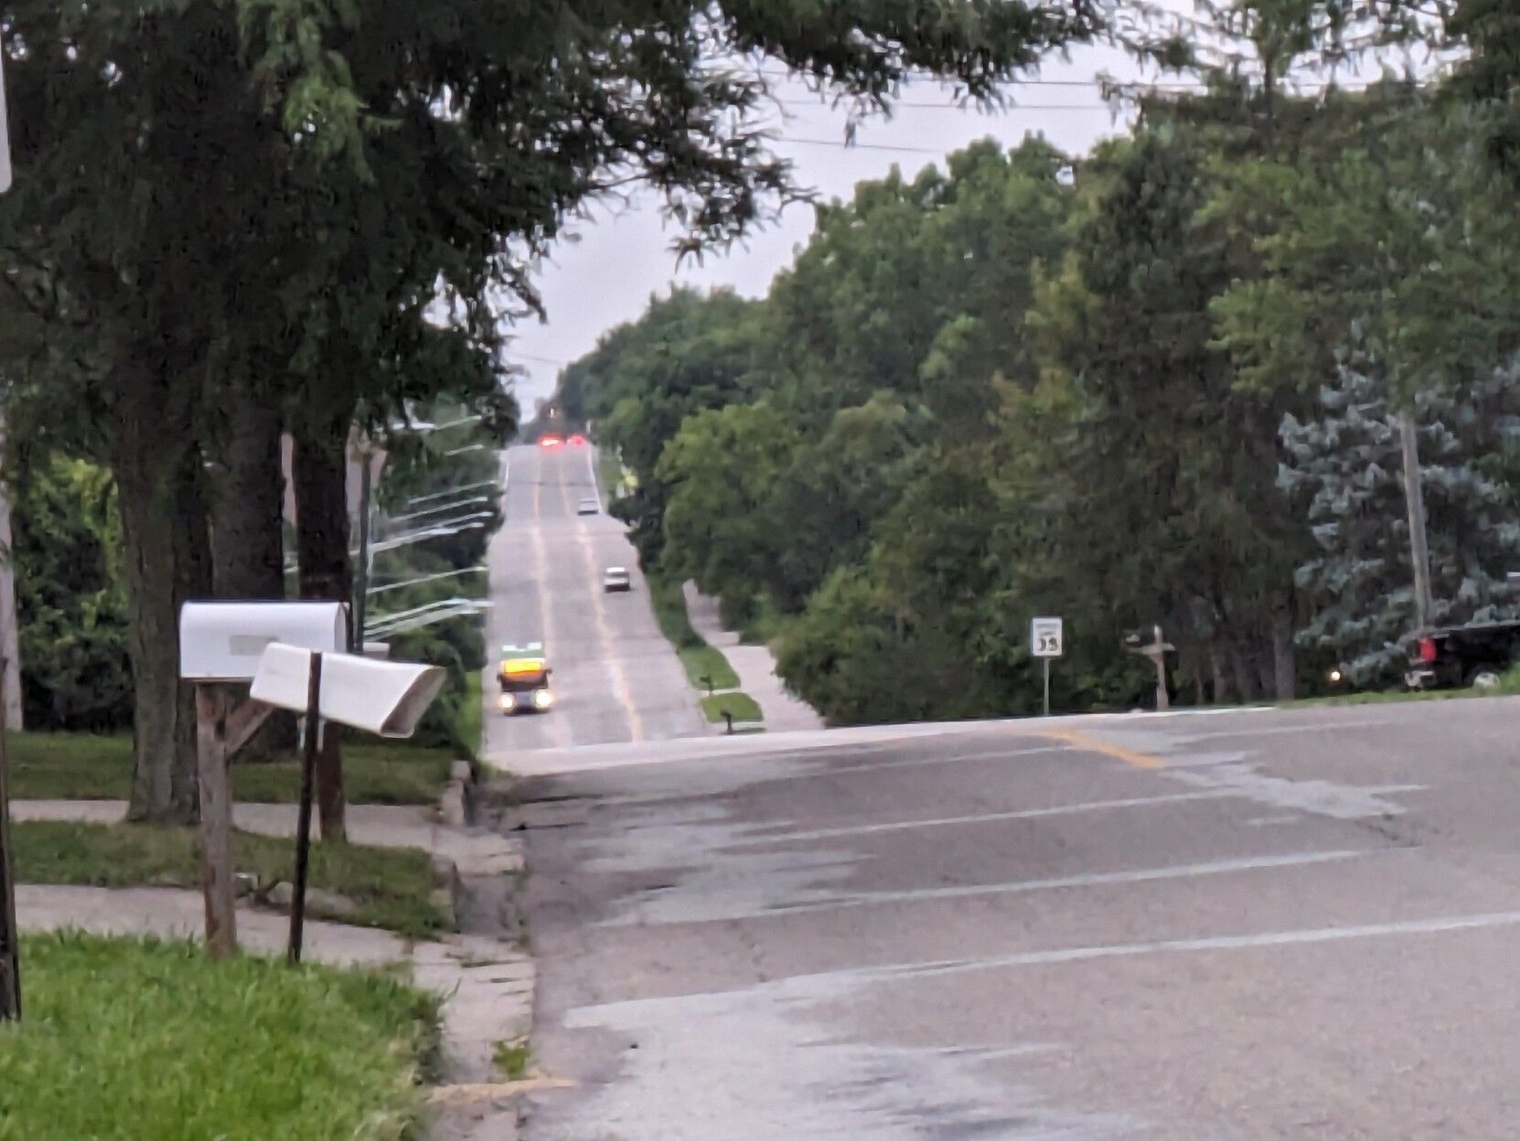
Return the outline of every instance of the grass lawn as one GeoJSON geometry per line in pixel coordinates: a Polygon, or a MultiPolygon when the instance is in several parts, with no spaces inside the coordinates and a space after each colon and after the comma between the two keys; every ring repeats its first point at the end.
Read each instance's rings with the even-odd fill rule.
{"type": "Polygon", "coordinates": [[[691,626],[680,582],[666,576],[654,575],[647,578],[651,603],[658,625],[677,652],[691,685],[705,693],[710,686],[717,689],[731,689],[739,686],[739,679],[722,653],[707,643],[691,626]]]}
{"type": "Polygon", "coordinates": [[[763,715],[759,706],[753,698],[747,694],[739,691],[731,691],[702,698],[701,703],[708,722],[717,723],[724,721],[724,713],[730,713],[736,722],[755,722],[763,720],[763,715]]]}
{"type": "MultiPolygon", "coordinates": [[[[12,796],[19,799],[125,799],[129,792],[132,757],[131,737],[124,735],[103,736],[79,733],[20,732],[7,735],[12,796]]],[[[447,781],[451,757],[450,751],[379,742],[346,743],[344,771],[346,792],[350,803],[401,804],[429,804],[437,801],[447,781]]],[[[293,756],[288,760],[256,765],[233,765],[234,798],[243,802],[288,803],[298,800],[300,780],[299,764],[293,756]]]]}
{"type": "MultiPolygon", "coordinates": [[[[190,828],[22,820],[12,825],[16,878],[19,883],[88,885],[104,887],[151,886],[199,887],[198,830],[190,828]]],[[[421,851],[313,842],[309,885],[336,892],[359,905],[352,915],[326,914],[309,900],[310,914],[365,926],[383,928],[414,938],[433,938],[445,929],[449,920],[430,897],[442,885],[426,854],[421,851]]],[[[235,834],[236,870],[255,874],[262,885],[293,878],[294,841],[239,832],[235,834]]]]}
{"type": "Polygon", "coordinates": [[[24,1022],[0,1025],[0,1138],[4,1141],[206,1141],[209,1137],[241,1141],[399,1141],[410,1134],[423,1106],[419,1082],[432,1075],[438,1051],[438,1000],[383,975],[306,967],[294,971],[272,960],[244,957],[214,965],[190,944],[97,938],[70,933],[22,939],[24,1022]]]}

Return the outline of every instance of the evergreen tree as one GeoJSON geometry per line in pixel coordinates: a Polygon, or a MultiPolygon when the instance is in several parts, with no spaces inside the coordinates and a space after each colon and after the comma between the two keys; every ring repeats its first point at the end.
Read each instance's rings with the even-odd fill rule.
{"type": "MultiPolygon", "coordinates": [[[[1297,583],[1314,599],[1314,618],[1298,635],[1301,644],[1338,653],[1349,676],[1361,683],[1390,680],[1400,674],[1415,627],[1413,581],[1394,386],[1373,355],[1360,351],[1342,363],[1335,384],[1321,392],[1322,417],[1311,421],[1285,416],[1280,433],[1288,458],[1280,471],[1279,486],[1303,502],[1319,551],[1297,569],[1297,583]]],[[[1520,615],[1520,594],[1506,584],[1506,571],[1520,569],[1520,527],[1514,513],[1520,477],[1520,356],[1469,383],[1415,396],[1435,604],[1432,621],[1443,625],[1490,621],[1520,615]]]]}

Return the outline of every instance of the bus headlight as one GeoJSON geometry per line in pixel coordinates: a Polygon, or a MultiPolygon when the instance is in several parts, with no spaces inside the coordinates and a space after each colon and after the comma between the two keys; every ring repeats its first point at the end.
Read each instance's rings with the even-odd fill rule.
{"type": "Polygon", "coordinates": [[[534,690],[532,701],[535,707],[540,710],[548,710],[553,704],[554,699],[552,693],[546,688],[534,690]]]}

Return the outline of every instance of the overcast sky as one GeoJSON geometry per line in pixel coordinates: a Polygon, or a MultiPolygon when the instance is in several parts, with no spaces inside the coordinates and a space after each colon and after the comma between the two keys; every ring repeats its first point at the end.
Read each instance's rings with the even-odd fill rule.
{"type": "MultiPolygon", "coordinates": [[[[957,107],[947,89],[928,83],[907,87],[893,118],[864,123],[852,147],[843,146],[847,112],[830,107],[799,84],[777,82],[776,91],[790,120],[779,125],[775,151],[795,162],[798,181],[827,198],[849,198],[858,182],[884,177],[896,164],[907,176],[980,138],[992,136],[1011,146],[1037,131],[1066,152],[1085,153],[1100,139],[1122,130],[1101,98],[1096,76],[1134,77],[1134,67],[1119,51],[1093,48],[1074,52],[1070,61],[1052,60],[1027,82],[1010,88],[1013,106],[992,114],[957,107]]],[[[779,224],[753,236],[744,247],[677,268],[668,247],[674,233],[665,227],[655,197],[648,196],[616,211],[603,210],[575,228],[579,241],[560,245],[537,279],[548,314],[547,324],[530,319],[516,324],[509,358],[529,371],[517,390],[525,412],[531,415],[535,400],[551,394],[559,368],[592,349],[601,332],[639,316],[652,293],[665,291],[674,282],[707,287],[727,284],[747,296],[762,296],[776,272],[788,265],[813,228],[813,208],[804,204],[788,208],[779,224]]]]}

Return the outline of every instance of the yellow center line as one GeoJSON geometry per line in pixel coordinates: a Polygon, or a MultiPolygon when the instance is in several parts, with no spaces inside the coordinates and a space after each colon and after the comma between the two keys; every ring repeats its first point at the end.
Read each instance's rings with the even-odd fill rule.
{"type": "Polygon", "coordinates": [[[1105,742],[1077,729],[1047,730],[1039,734],[1045,738],[1066,743],[1075,747],[1115,759],[1134,767],[1149,770],[1157,770],[1165,767],[1165,762],[1156,755],[1105,742]]]}

